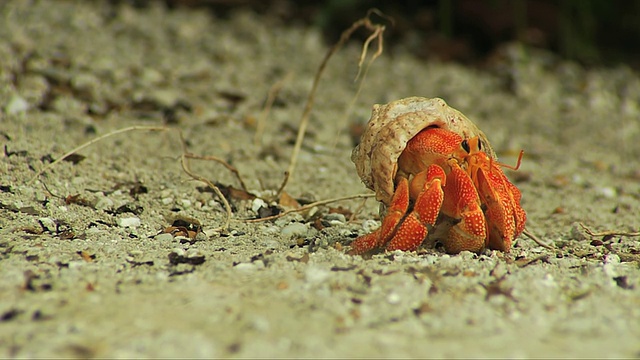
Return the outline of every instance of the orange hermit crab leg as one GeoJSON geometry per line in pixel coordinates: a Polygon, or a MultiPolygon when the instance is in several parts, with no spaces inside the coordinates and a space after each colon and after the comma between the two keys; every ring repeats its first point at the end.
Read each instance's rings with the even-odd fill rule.
{"type": "Polygon", "coordinates": [[[441,185],[445,182],[446,176],[444,170],[439,166],[431,164],[426,170],[419,173],[412,179],[412,187],[420,186],[421,190],[417,196],[414,204],[413,211],[406,216],[387,245],[386,249],[391,251],[395,250],[412,251],[417,249],[427,236],[428,232],[427,225],[434,225],[437,219],[442,204],[444,200],[444,192],[441,185]]]}
{"type": "Polygon", "coordinates": [[[425,170],[417,174],[412,178],[411,183],[404,177],[400,178],[386,215],[383,219],[381,227],[373,233],[361,236],[352,242],[350,253],[352,255],[365,253],[371,250],[381,249],[411,251],[416,249],[424,240],[428,233],[427,225],[434,225],[437,219],[445,195],[441,185],[445,182],[446,176],[444,170],[439,166],[432,164],[425,170]],[[412,211],[408,213],[410,197],[410,192],[418,191],[412,211]]]}
{"type": "Polygon", "coordinates": [[[482,208],[480,198],[472,180],[465,171],[460,168],[456,161],[451,161],[452,170],[448,175],[446,187],[444,188],[445,198],[442,208],[443,213],[459,221],[449,232],[447,241],[444,242],[445,250],[449,253],[458,253],[464,250],[475,252],[481,251],[486,245],[486,241],[488,233],[488,228],[482,208]]]}
{"type": "Polygon", "coordinates": [[[371,233],[359,237],[351,243],[350,255],[362,254],[368,251],[383,247],[388,239],[394,235],[397,226],[408,209],[409,203],[409,186],[407,178],[401,178],[393,195],[390,206],[385,216],[379,229],[371,233]]]}

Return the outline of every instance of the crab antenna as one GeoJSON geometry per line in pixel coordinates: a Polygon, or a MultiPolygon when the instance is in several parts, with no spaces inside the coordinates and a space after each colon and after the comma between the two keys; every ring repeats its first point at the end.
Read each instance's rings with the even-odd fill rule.
{"type": "MultiPolygon", "coordinates": [[[[495,161],[495,163],[499,166],[507,168],[513,170],[518,170],[521,164],[522,158],[523,158],[524,150],[520,150],[516,165],[514,166],[509,165],[501,162],[495,161]]],[[[493,169],[494,159],[491,157],[489,157],[489,171],[491,172],[493,169]]]]}
{"type": "Polygon", "coordinates": [[[498,165],[512,170],[518,170],[521,164],[522,158],[523,158],[524,150],[520,150],[516,165],[514,166],[509,165],[504,163],[497,162],[498,165]]]}

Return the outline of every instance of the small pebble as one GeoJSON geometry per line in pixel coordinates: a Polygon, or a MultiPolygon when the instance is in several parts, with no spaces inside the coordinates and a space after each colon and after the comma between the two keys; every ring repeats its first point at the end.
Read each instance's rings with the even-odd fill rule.
{"type": "Polygon", "coordinates": [[[303,237],[307,235],[308,231],[308,229],[306,225],[302,223],[296,222],[286,225],[281,231],[281,235],[286,238],[299,237],[303,237]]]}
{"type": "Polygon", "coordinates": [[[393,292],[389,294],[388,295],[386,299],[388,303],[394,305],[400,303],[401,299],[400,295],[394,292],[393,292]]]}
{"type": "Polygon", "coordinates": [[[25,112],[27,111],[29,107],[29,103],[23,98],[17,95],[13,95],[7,104],[5,108],[6,113],[9,115],[25,112]]]}
{"type": "Polygon", "coordinates": [[[69,269],[75,269],[83,267],[86,263],[87,262],[83,261],[77,260],[79,261],[69,261],[68,266],[69,269]]]}
{"type": "Polygon", "coordinates": [[[171,250],[174,253],[178,256],[180,256],[184,257],[186,252],[185,251],[184,249],[180,248],[175,248],[171,250]]]}
{"type": "Polygon", "coordinates": [[[188,258],[192,258],[202,256],[202,255],[198,249],[191,248],[186,251],[186,257],[188,258]]]}
{"type": "Polygon", "coordinates": [[[114,202],[109,198],[104,196],[99,198],[100,199],[96,202],[95,209],[98,210],[103,210],[112,209],[114,205],[114,202]]]}
{"type": "Polygon", "coordinates": [[[599,193],[606,198],[610,198],[608,199],[614,198],[617,196],[617,192],[615,188],[611,187],[602,187],[598,189],[598,191],[599,193]]]}
{"type": "Polygon", "coordinates": [[[258,213],[259,209],[263,207],[266,208],[268,207],[267,203],[263,200],[259,198],[257,198],[253,200],[251,208],[253,212],[258,213]]]}
{"type": "Polygon", "coordinates": [[[305,278],[307,282],[314,284],[322,283],[323,282],[330,276],[330,272],[322,268],[317,267],[313,266],[311,266],[306,269],[305,274],[305,278]]]}
{"type": "Polygon", "coordinates": [[[181,94],[173,89],[164,89],[156,89],[149,92],[148,96],[149,100],[153,101],[158,107],[165,108],[170,108],[174,106],[178,101],[181,94]]]}
{"type": "Polygon", "coordinates": [[[325,216],[325,219],[330,222],[328,223],[332,226],[338,226],[343,224],[346,223],[346,218],[343,214],[337,213],[330,213],[325,216]]]}
{"type": "Polygon", "coordinates": [[[362,226],[366,233],[369,233],[374,231],[379,228],[380,224],[381,223],[375,220],[372,220],[368,219],[370,220],[365,220],[362,224],[362,226]]]}
{"type": "Polygon", "coordinates": [[[130,252],[129,250],[129,255],[133,257],[140,257],[145,254],[144,253],[142,250],[131,250],[130,252]]]}
{"type": "Polygon", "coordinates": [[[240,271],[252,271],[257,269],[256,265],[255,265],[252,263],[240,263],[236,265],[235,264],[234,268],[240,271]]]}
{"type": "Polygon", "coordinates": [[[260,316],[256,316],[253,320],[251,326],[256,330],[260,332],[267,333],[270,329],[270,325],[269,321],[265,318],[260,316]]]}
{"type": "Polygon", "coordinates": [[[612,278],[618,276],[618,274],[617,269],[620,263],[620,257],[616,254],[607,254],[604,259],[603,272],[608,276],[612,278]]]}
{"type": "Polygon", "coordinates": [[[260,229],[260,232],[265,235],[272,235],[276,234],[281,231],[280,230],[278,227],[274,226],[265,226],[260,229]]]}
{"type": "Polygon", "coordinates": [[[52,233],[56,233],[57,227],[56,222],[51,218],[45,217],[43,217],[38,219],[38,220],[43,228],[45,230],[52,233]]]}
{"type": "Polygon", "coordinates": [[[552,288],[557,286],[557,284],[554,278],[551,274],[548,273],[544,275],[544,276],[540,281],[541,284],[545,286],[550,287],[552,288]]]}
{"type": "Polygon", "coordinates": [[[146,86],[151,86],[156,85],[163,81],[164,77],[160,72],[154,69],[148,68],[144,68],[140,77],[141,82],[146,86]]]}
{"type": "Polygon", "coordinates": [[[169,242],[173,240],[173,235],[169,233],[162,233],[157,235],[156,234],[155,239],[158,241],[165,242],[169,242]]]}
{"type": "Polygon", "coordinates": [[[345,222],[346,220],[345,216],[343,214],[337,213],[330,213],[326,215],[325,214],[325,219],[329,221],[334,220],[345,222]]]}
{"type": "Polygon", "coordinates": [[[135,217],[129,217],[125,218],[120,218],[116,221],[120,227],[130,227],[134,228],[140,226],[141,222],[139,218],[135,217]]]}

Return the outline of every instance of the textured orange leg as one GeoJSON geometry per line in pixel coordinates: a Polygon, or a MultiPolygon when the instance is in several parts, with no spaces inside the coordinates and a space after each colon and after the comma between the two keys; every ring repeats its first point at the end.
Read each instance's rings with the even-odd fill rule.
{"type": "Polygon", "coordinates": [[[509,181],[501,170],[497,166],[488,172],[482,169],[477,172],[478,193],[486,205],[486,217],[490,224],[489,232],[489,248],[508,252],[511,246],[512,240],[520,234],[523,230],[526,219],[526,215],[524,211],[519,205],[521,195],[518,189],[512,184],[509,181]]]}
{"type": "Polygon", "coordinates": [[[363,254],[371,250],[378,248],[379,246],[378,244],[380,236],[380,229],[373,232],[359,237],[354,240],[351,244],[351,248],[348,254],[353,255],[363,254]]]}
{"type": "Polygon", "coordinates": [[[427,225],[434,225],[437,219],[444,197],[442,186],[446,179],[446,175],[441,167],[436,165],[430,165],[427,169],[419,173],[412,179],[411,189],[419,189],[412,211],[406,216],[389,242],[386,248],[388,250],[395,250],[412,251],[418,248],[428,235],[428,230],[427,225]]]}
{"type": "Polygon", "coordinates": [[[384,217],[380,228],[372,233],[365,235],[359,237],[352,242],[349,254],[354,255],[365,253],[369,251],[383,248],[389,239],[395,234],[397,226],[408,209],[409,203],[409,186],[407,178],[401,178],[398,184],[385,217],[384,217]]]}
{"type": "Polygon", "coordinates": [[[452,170],[448,175],[447,182],[444,189],[445,199],[443,203],[442,211],[447,215],[455,219],[460,219],[458,223],[452,227],[444,244],[445,250],[449,253],[458,253],[461,251],[465,251],[479,252],[483,250],[486,244],[487,236],[487,224],[481,206],[480,199],[473,183],[467,173],[460,168],[457,164],[453,164],[452,170]]]}

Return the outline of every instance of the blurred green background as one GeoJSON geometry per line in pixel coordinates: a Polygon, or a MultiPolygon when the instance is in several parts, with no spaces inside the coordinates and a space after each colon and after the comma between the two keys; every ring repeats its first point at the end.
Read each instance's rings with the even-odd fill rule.
{"type": "MultiPolygon", "coordinates": [[[[571,59],[586,65],[613,65],[625,63],[636,69],[640,69],[640,0],[394,0],[312,0],[304,1],[282,0],[162,0],[169,8],[184,7],[201,8],[223,18],[238,8],[249,8],[258,13],[268,15],[274,20],[293,25],[316,26],[322,29],[328,43],[333,43],[352,22],[361,17],[371,8],[377,8],[395,20],[393,26],[388,26],[386,51],[393,51],[394,47],[403,46],[421,57],[475,64],[491,61],[492,57],[503,45],[514,42],[551,51],[566,59],[571,59]]],[[[146,7],[152,0],[112,0],[112,3],[129,3],[137,7],[146,7]]]]}

